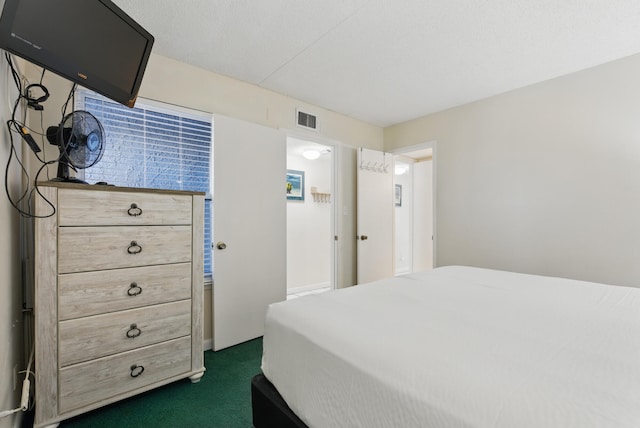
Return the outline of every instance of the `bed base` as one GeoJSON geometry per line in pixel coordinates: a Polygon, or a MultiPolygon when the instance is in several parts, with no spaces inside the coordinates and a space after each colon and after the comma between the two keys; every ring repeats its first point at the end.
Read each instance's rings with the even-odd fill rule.
{"type": "Polygon", "coordinates": [[[308,428],[294,413],[288,406],[276,389],[263,374],[258,374],[253,377],[251,381],[252,410],[253,416],[253,426],[256,428],[308,428]]]}

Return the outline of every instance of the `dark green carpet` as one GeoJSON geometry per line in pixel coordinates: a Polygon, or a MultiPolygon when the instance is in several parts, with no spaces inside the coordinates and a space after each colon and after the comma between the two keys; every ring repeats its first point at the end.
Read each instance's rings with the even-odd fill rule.
{"type": "Polygon", "coordinates": [[[90,428],[167,427],[195,427],[252,428],[250,384],[251,378],[260,371],[260,365],[262,350],[262,339],[260,338],[217,352],[209,351],[205,352],[205,375],[199,383],[193,384],[187,379],[176,382],[62,422],[61,428],[90,428]]]}

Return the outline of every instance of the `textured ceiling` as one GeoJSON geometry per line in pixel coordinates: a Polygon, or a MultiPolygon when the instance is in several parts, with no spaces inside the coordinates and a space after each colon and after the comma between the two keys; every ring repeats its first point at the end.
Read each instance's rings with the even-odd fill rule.
{"type": "Polygon", "coordinates": [[[640,0],[252,0],[114,0],[118,5],[155,36],[155,53],[251,83],[380,126],[386,126],[566,74],[640,52],[640,0]]]}

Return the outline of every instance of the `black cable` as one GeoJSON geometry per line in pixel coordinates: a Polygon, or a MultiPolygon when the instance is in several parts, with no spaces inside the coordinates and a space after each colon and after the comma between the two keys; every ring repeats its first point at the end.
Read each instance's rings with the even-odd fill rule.
{"type": "Polygon", "coordinates": [[[62,163],[77,173],[77,169],[68,160],[66,156],[70,142],[73,137],[72,135],[69,135],[68,139],[64,141],[64,125],[68,116],[66,112],[67,111],[67,107],[70,101],[75,99],[75,93],[77,86],[75,82],[71,89],[65,102],[62,107],[61,114],[62,119],[58,126],[57,139],[57,143],[60,149],[60,154],[57,161],[58,163],[62,163]]]}
{"type": "MultiPolygon", "coordinates": [[[[17,200],[12,197],[9,187],[9,171],[14,160],[18,163],[21,176],[26,182],[30,184],[30,177],[16,150],[13,132],[19,133],[24,139],[27,130],[40,136],[43,144],[45,135],[42,114],[41,118],[41,132],[34,131],[16,119],[16,115],[21,101],[26,100],[31,105],[45,100],[32,99],[28,92],[29,87],[38,86],[48,98],[48,90],[42,84],[46,69],[42,71],[39,84],[30,85],[24,91],[20,76],[15,68],[10,54],[5,52],[5,57],[9,66],[18,94],[12,109],[11,119],[7,121],[11,147],[5,170],[5,192],[10,203],[22,216],[36,218],[44,218],[52,216],[56,213],[55,207],[40,191],[38,187],[38,179],[45,168],[49,174],[47,166],[63,162],[75,170],[64,158],[69,141],[59,141],[60,153],[56,159],[47,162],[44,151],[42,159],[38,154],[39,147],[33,140],[33,145],[29,144],[41,165],[36,173],[32,189],[29,184],[17,200]],[[35,197],[41,197],[51,208],[51,212],[45,215],[36,215],[32,209],[32,202],[35,197]],[[26,204],[26,209],[21,207],[26,204]]],[[[63,127],[69,102],[75,98],[75,91],[78,85],[74,83],[65,102],[62,107],[60,129],[63,127]]]]}
{"type": "MultiPolygon", "coordinates": [[[[9,173],[14,157],[19,166],[20,175],[27,183],[30,183],[30,177],[16,149],[14,138],[14,132],[21,134],[24,138],[26,127],[24,124],[17,120],[16,116],[20,103],[24,99],[29,101],[29,95],[24,93],[21,79],[13,63],[11,55],[5,52],[5,57],[9,66],[18,94],[12,109],[11,118],[6,122],[9,133],[10,143],[10,149],[5,170],[5,192],[12,207],[17,210],[19,214],[25,217],[38,218],[44,218],[53,216],[56,211],[54,205],[44,197],[38,188],[37,180],[43,169],[48,165],[55,163],[55,161],[47,161],[40,158],[32,145],[31,147],[37,159],[43,165],[38,169],[34,183],[34,187],[30,190],[29,184],[18,199],[14,199],[11,195],[9,187],[9,173]],[[32,209],[32,200],[37,193],[51,208],[51,212],[45,215],[36,215],[32,209]],[[26,205],[26,210],[20,206],[26,205]]],[[[41,86],[46,94],[49,94],[44,86],[41,86]]],[[[41,78],[41,83],[44,75],[44,69],[41,78]]],[[[34,143],[37,149],[37,144],[34,143]]]]}
{"type": "MultiPolygon", "coordinates": [[[[25,177],[28,183],[29,177],[28,172],[19,158],[14,143],[12,134],[10,134],[11,147],[5,170],[5,191],[9,201],[13,208],[17,210],[19,214],[25,217],[38,218],[45,218],[53,216],[56,213],[54,205],[39,191],[37,184],[34,184],[34,189],[52,209],[51,214],[41,215],[37,215],[32,212],[31,209],[25,210],[20,207],[20,204],[27,198],[28,207],[30,207],[31,193],[28,186],[17,200],[13,200],[9,187],[9,172],[11,163],[14,156],[15,156],[17,162],[20,166],[21,175],[25,177]]],[[[40,167],[36,176],[38,177],[42,169],[48,164],[55,163],[53,162],[46,162],[40,167]]]]}
{"type": "MultiPolygon", "coordinates": [[[[28,215],[29,213],[22,210],[19,206],[20,202],[25,198],[28,192],[28,187],[16,202],[11,197],[9,189],[9,170],[13,156],[15,155],[17,163],[20,165],[21,173],[28,178],[28,173],[20,160],[16,151],[11,127],[18,127],[15,117],[22,95],[22,83],[9,54],[5,52],[5,56],[10,67],[13,79],[19,94],[14,104],[12,111],[11,119],[6,123],[9,131],[10,143],[10,150],[5,171],[5,191],[8,197],[10,204],[22,215],[28,215]]],[[[19,128],[15,130],[19,132],[19,128]]]]}
{"type": "Polygon", "coordinates": [[[67,99],[62,107],[62,115],[63,121],[66,116],[66,114],[67,106],[69,102],[75,95],[75,91],[77,87],[77,83],[73,83],[72,87],[68,96],[67,99]]]}
{"type": "MultiPolygon", "coordinates": [[[[9,200],[10,204],[22,214],[22,210],[17,205],[25,196],[27,192],[23,193],[21,197],[15,203],[10,195],[9,187],[8,182],[9,175],[8,175],[11,162],[14,155],[15,149],[12,137],[10,133],[11,146],[5,170],[5,190],[9,200]]],[[[22,163],[18,161],[22,169],[22,173],[25,174],[26,172],[22,163]]],[[[17,152],[16,157],[17,159],[17,152]]]]}
{"type": "MultiPolygon", "coordinates": [[[[42,147],[46,146],[45,135],[46,137],[46,132],[44,128],[44,116],[41,110],[40,115],[40,132],[36,133],[40,136],[42,147]]],[[[46,151],[47,150],[43,150],[43,158],[44,162],[47,162],[46,151]]],[[[46,170],[47,178],[47,180],[50,180],[49,171],[48,167],[46,170]]],[[[44,68],[43,70],[43,76],[44,74],[44,68]]]]}

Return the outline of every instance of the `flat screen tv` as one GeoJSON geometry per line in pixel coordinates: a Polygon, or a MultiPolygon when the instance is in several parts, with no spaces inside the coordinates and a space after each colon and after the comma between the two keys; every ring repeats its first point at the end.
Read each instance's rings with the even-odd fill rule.
{"type": "Polygon", "coordinates": [[[154,37],[110,0],[5,0],[0,22],[0,48],[12,53],[122,104],[133,108],[154,41],[154,37]]]}

